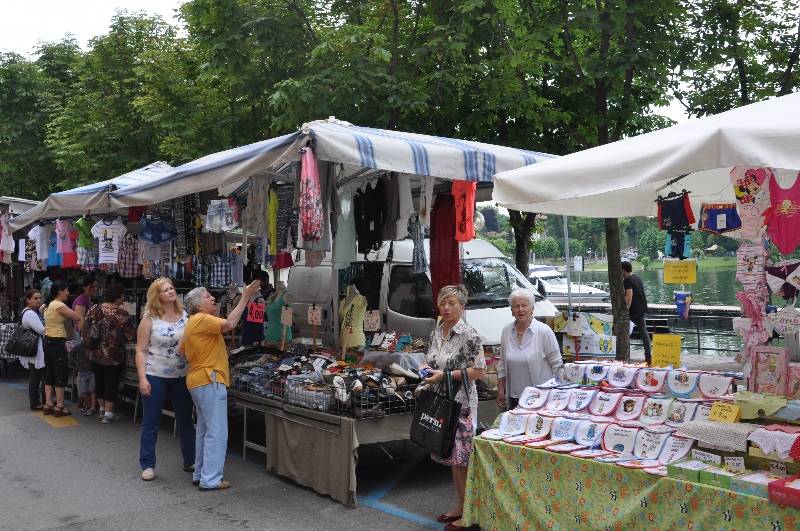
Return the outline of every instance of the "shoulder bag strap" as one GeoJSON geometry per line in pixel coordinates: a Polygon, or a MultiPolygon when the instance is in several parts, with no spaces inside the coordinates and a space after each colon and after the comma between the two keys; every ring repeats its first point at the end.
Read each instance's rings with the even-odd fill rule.
{"type": "Polygon", "coordinates": [[[466,368],[461,368],[463,369],[460,369],[462,376],[462,381],[461,383],[464,388],[467,399],[469,399],[470,395],[470,391],[469,380],[466,368]]]}

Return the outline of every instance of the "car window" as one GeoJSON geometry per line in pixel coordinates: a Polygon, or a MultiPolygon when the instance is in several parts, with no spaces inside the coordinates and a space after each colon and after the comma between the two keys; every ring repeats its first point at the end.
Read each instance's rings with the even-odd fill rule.
{"type": "Polygon", "coordinates": [[[462,261],[462,278],[468,293],[468,306],[484,306],[489,305],[493,307],[507,306],[510,293],[515,289],[520,288],[534,289],[532,285],[509,261],[499,258],[485,258],[483,259],[470,259],[462,261]]]}
{"type": "Polygon", "coordinates": [[[398,313],[405,315],[422,318],[432,318],[435,316],[431,283],[425,273],[415,274],[411,266],[396,265],[391,268],[388,302],[389,308],[398,313]]]}

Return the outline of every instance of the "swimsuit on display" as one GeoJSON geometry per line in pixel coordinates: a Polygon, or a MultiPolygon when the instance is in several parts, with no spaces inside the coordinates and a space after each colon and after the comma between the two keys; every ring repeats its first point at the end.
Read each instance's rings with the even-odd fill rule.
{"type": "Polygon", "coordinates": [[[691,234],[689,230],[670,230],[667,234],[665,241],[665,249],[664,251],[665,257],[681,259],[682,260],[691,257],[691,234]]]}
{"type": "Polygon", "coordinates": [[[701,207],[701,213],[698,228],[702,231],[717,234],[721,234],[737,230],[741,227],[742,223],[734,203],[729,203],[711,204],[703,203],[701,207]]]}
{"type": "Polygon", "coordinates": [[[800,260],[789,260],[780,262],[765,268],[767,284],[774,295],[778,295],[786,300],[792,300],[797,297],[798,293],[796,286],[800,284],[800,270],[797,269],[800,265],[800,260]]]}
{"type": "Polygon", "coordinates": [[[766,252],[763,245],[759,243],[742,243],[737,251],[737,260],[736,279],[747,289],[754,289],[757,284],[764,279],[766,252]]]}
{"type": "Polygon", "coordinates": [[[760,200],[764,194],[759,195],[764,182],[774,175],[770,168],[758,168],[734,167],[730,173],[736,199],[742,204],[755,204],[761,212],[769,206],[768,201],[763,204],[760,200]]]}
{"type": "Polygon", "coordinates": [[[792,253],[800,243],[800,222],[800,178],[788,189],[781,188],[774,177],[769,183],[771,210],[770,220],[768,226],[768,232],[771,240],[783,255],[792,253]]]}
{"type": "Polygon", "coordinates": [[[688,192],[673,197],[661,198],[657,201],[658,207],[658,214],[659,228],[663,230],[676,230],[688,228],[695,220],[689,200],[688,192]]]}
{"type": "Polygon", "coordinates": [[[760,240],[763,227],[763,217],[757,206],[753,204],[739,204],[738,211],[741,223],[741,238],[751,240],[760,240]]]}

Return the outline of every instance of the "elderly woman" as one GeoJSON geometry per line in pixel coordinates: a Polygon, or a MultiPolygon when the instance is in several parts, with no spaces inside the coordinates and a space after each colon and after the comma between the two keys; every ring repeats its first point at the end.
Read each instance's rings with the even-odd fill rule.
{"type": "Polygon", "coordinates": [[[502,407],[515,408],[522,392],[526,387],[544,383],[560,373],[563,366],[562,356],[553,330],[545,324],[534,319],[533,314],[535,295],[532,289],[516,289],[510,294],[509,301],[514,321],[503,329],[501,336],[501,358],[497,368],[498,374],[498,391],[497,402],[502,407]]]}
{"type": "Polygon", "coordinates": [[[147,291],[145,308],[137,331],[136,364],[139,382],[139,392],[142,397],[143,411],[139,461],[142,470],[141,479],[148,482],[155,478],[156,444],[163,409],[167,401],[171,402],[178,428],[184,471],[193,471],[195,459],[195,433],[192,415],[192,400],[186,385],[186,359],[178,354],[178,345],[183,335],[188,317],[178,297],[172,280],[162,277],[153,281],[147,291]]]}
{"type": "Polygon", "coordinates": [[[431,456],[434,461],[451,467],[453,481],[457,494],[457,503],[454,509],[439,516],[436,521],[448,524],[445,529],[454,530],[461,529],[461,517],[463,508],[468,466],[472,447],[472,440],[477,424],[477,409],[478,401],[475,381],[484,378],[486,365],[481,341],[476,331],[462,320],[467,298],[467,293],[465,287],[449,285],[442,288],[438,295],[437,304],[441,320],[432,333],[426,361],[431,373],[424,381],[440,393],[446,393],[446,372],[450,372],[453,380],[460,387],[454,399],[462,404],[461,414],[457,428],[453,450],[448,458],[443,459],[435,455],[431,456]],[[463,386],[461,369],[465,369],[468,378],[467,389],[463,386]]]}
{"type": "Polygon", "coordinates": [[[185,296],[184,303],[190,316],[179,345],[179,351],[185,355],[189,365],[186,376],[186,382],[197,412],[195,455],[195,467],[193,473],[193,484],[198,485],[200,490],[222,490],[230,487],[230,482],[222,478],[227,445],[227,388],[230,384],[228,354],[222,334],[234,329],[247,305],[260,289],[260,281],[256,280],[245,287],[238,303],[225,319],[216,316],[215,298],[203,287],[194,288],[185,296]]]}
{"type": "Polygon", "coordinates": [[[31,410],[41,410],[45,402],[42,384],[45,372],[45,365],[42,338],[45,333],[45,328],[41,320],[38,310],[42,303],[41,293],[35,289],[28,289],[25,294],[25,305],[21,318],[21,326],[32,330],[39,336],[36,355],[32,357],[19,357],[20,363],[29,369],[29,402],[31,410]]]}

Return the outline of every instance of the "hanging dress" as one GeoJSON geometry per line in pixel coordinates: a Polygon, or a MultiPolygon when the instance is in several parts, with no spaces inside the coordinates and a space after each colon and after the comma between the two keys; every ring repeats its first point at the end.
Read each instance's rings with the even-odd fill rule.
{"type": "MultiPolygon", "coordinates": [[[[283,332],[283,326],[281,323],[281,314],[284,303],[285,291],[278,295],[271,301],[266,303],[265,314],[267,319],[265,337],[265,341],[271,343],[279,343],[284,339],[283,332]]],[[[291,327],[286,327],[286,334],[285,338],[287,342],[292,341],[292,331],[291,327]]]]}
{"type": "Polygon", "coordinates": [[[305,241],[317,241],[322,238],[324,218],[322,206],[322,198],[318,166],[312,148],[302,148],[300,188],[300,215],[302,236],[305,241]]]}
{"type": "Polygon", "coordinates": [[[769,184],[771,211],[768,227],[768,233],[772,242],[776,245],[782,254],[787,255],[793,252],[800,244],[800,174],[792,186],[787,189],[781,188],[774,177],[769,180],[769,184]]]}

